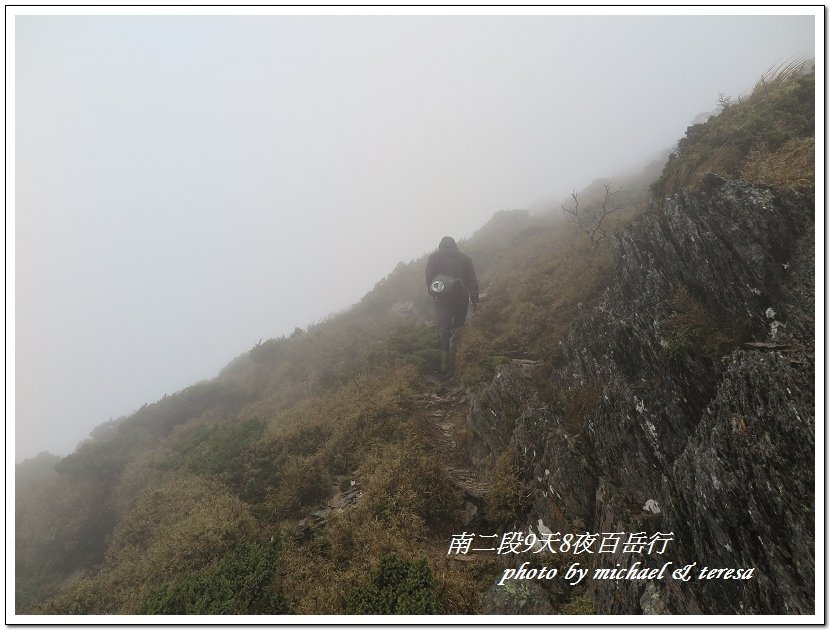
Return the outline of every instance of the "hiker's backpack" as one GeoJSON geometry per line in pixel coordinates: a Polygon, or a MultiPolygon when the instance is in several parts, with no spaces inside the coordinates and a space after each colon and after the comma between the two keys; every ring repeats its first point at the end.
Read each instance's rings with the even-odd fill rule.
{"type": "Polygon", "coordinates": [[[463,283],[461,279],[449,276],[439,273],[433,279],[429,286],[429,294],[436,298],[443,299],[456,297],[460,294],[464,287],[463,283]]]}

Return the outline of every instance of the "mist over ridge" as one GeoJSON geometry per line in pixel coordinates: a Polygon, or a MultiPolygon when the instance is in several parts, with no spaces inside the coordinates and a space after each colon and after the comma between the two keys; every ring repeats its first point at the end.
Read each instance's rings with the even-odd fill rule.
{"type": "Polygon", "coordinates": [[[474,262],[477,281],[464,269],[471,299],[482,298],[446,351],[436,348],[436,316],[444,306],[424,290],[427,256],[399,263],[351,308],[289,334],[261,339],[225,366],[218,375],[143,406],[130,417],[98,426],[90,439],[65,458],[45,454],[16,466],[14,604],[16,614],[332,614],[736,614],[818,614],[822,595],[816,592],[815,418],[823,413],[815,395],[816,270],[815,71],[798,60],[762,77],[751,92],[734,101],[723,98],[720,113],[688,128],[670,155],[623,179],[594,178],[552,212],[500,209],[458,246],[474,262]],[[660,578],[660,566],[696,568],[692,582],[660,578]],[[500,539],[500,548],[466,550],[477,539],[500,539]]]}
{"type": "Polygon", "coordinates": [[[714,109],[719,94],[744,94],[767,68],[796,54],[813,54],[813,18],[792,16],[592,18],[254,18],[19,16],[16,23],[16,461],[46,450],[65,455],[97,425],[214,375],[231,359],[261,340],[279,337],[354,305],[401,261],[410,261],[435,248],[444,233],[468,239],[499,210],[555,211],[568,194],[673,147],[697,114],[714,109]]]}

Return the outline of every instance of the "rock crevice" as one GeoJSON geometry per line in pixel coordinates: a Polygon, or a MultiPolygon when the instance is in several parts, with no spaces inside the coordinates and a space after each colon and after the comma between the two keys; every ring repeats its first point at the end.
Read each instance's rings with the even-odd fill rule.
{"type": "MultiPolygon", "coordinates": [[[[598,613],[617,614],[652,612],[722,614],[811,613],[814,599],[814,370],[813,198],[794,192],[778,192],[710,175],[698,193],[682,192],[650,212],[612,242],[612,283],[598,303],[583,308],[573,323],[548,384],[563,404],[543,404],[533,384],[514,364],[501,367],[492,382],[471,393],[468,423],[477,440],[479,460],[510,445],[523,457],[533,485],[533,506],[527,525],[542,521],[556,532],[673,532],[675,538],[664,560],[711,567],[756,569],[752,580],[696,580],[686,583],[593,581],[589,588],[598,613]]],[[[649,557],[617,556],[601,560],[626,564],[649,557]]]]}

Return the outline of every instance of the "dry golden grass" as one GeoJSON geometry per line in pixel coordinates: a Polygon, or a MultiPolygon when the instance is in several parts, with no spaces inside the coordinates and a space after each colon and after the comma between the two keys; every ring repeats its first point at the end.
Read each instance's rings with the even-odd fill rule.
{"type": "Polygon", "coordinates": [[[669,354],[696,352],[711,356],[717,356],[730,351],[738,346],[743,339],[743,321],[722,321],[702,305],[689,291],[686,287],[679,287],[674,293],[671,300],[671,313],[660,321],[661,337],[660,343],[663,350],[669,354]]]}
{"type": "MultiPolygon", "coordinates": [[[[581,305],[586,305],[600,296],[610,277],[611,249],[610,239],[603,239],[595,249],[586,235],[570,222],[563,219],[550,227],[539,231],[494,265],[493,276],[479,310],[465,328],[456,352],[456,373],[463,385],[472,385],[492,377],[494,368],[506,356],[531,356],[555,362],[560,352],[560,345],[581,305]]],[[[607,217],[606,226],[609,233],[618,232],[646,211],[645,201],[634,196],[619,211],[607,217]]]]}
{"type": "Polygon", "coordinates": [[[221,484],[198,476],[179,474],[157,488],[148,491],[137,498],[115,531],[101,570],[80,580],[40,611],[47,614],[136,614],[152,589],[166,581],[179,577],[183,571],[196,571],[214,562],[238,541],[256,531],[256,523],[245,504],[229,494],[221,484]]]}
{"type": "Polygon", "coordinates": [[[739,102],[750,104],[757,103],[771,93],[782,88],[784,84],[802,73],[804,65],[808,62],[808,58],[801,56],[797,56],[791,59],[781,62],[770,67],[758,80],[749,94],[741,98],[739,102]]]}
{"type": "Polygon", "coordinates": [[[731,178],[743,178],[753,182],[778,187],[811,188],[814,181],[814,75],[803,73],[804,60],[799,58],[774,67],[762,76],[751,92],[734,102],[725,98],[722,112],[703,123],[691,126],[666,165],[662,174],[652,186],[653,192],[660,197],[669,196],[686,187],[696,188],[708,172],[731,178]]]}
{"type": "Polygon", "coordinates": [[[508,448],[497,459],[495,463],[491,482],[485,495],[485,518],[494,525],[508,527],[514,525],[518,520],[530,507],[532,503],[532,491],[530,486],[523,478],[523,471],[520,470],[518,457],[512,448],[508,448]]]}
{"type": "Polygon", "coordinates": [[[749,154],[741,171],[742,177],[753,183],[774,187],[790,186],[799,190],[809,191],[815,187],[815,138],[794,138],[786,142],[777,149],[773,150],[766,146],[755,147],[749,154]]]}

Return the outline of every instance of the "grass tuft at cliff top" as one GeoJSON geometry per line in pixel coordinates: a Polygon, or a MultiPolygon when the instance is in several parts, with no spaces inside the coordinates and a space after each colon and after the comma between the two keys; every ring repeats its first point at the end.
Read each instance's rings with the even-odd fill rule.
{"type": "Polygon", "coordinates": [[[806,74],[801,71],[805,61],[799,59],[773,69],[760,79],[750,94],[733,102],[730,98],[721,98],[722,112],[705,122],[687,128],[686,137],[680,140],[675,151],[671,154],[662,175],[652,184],[652,190],[658,198],[670,196],[685,187],[697,187],[706,173],[714,173],[729,178],[741,178],[753,183],[777,187],[792,186],[801,189],[810,189],[814,186],[815,122],[814,72],[806,74]]]}

